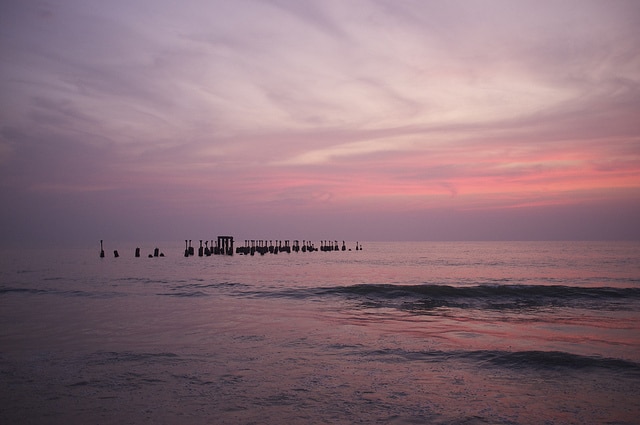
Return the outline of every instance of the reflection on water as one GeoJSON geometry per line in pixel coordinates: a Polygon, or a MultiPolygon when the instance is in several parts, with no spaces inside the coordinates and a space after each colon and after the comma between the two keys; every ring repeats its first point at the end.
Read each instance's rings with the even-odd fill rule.
{"type": "Polygon", "coordinates": [[[405,423],[633,423],[640,415],[640,341],[639,246],[635,244],[488,243],[408,244],[401,245],[368,243],[365,251],[297,254],[257,257],[182,258],[179,245],[161,247],[167,258],[133,258],[121,247],[121,257],[100,259],[90,250],[4,256],[0,278],[0,423],[405,423]]]}

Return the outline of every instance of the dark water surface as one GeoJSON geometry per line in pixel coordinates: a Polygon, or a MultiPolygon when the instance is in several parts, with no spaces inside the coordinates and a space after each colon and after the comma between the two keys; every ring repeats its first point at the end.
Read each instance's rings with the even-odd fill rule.
{"type": "Polygon", "coordinates": [[[640,419],[640,243],[603,242],[365,243],[363,251],[298,253],[258,256],[182,257],[182,242],[160,244],[165,258],[145,258],[155,246],[142,246],[143,258],[133,258],[134,246],[118,246],[121,258],[98,258],[98,249],[4,251],[0,260],[0,423],[62,423],[271,424],[294,423],[575,424],[590,423],[635,424],[640,419]]]}

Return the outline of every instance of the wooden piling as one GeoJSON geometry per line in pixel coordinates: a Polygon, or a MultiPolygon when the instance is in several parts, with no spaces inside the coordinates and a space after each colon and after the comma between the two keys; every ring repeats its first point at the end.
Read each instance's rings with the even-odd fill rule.
{"type": "Polygon", "coordinates": [[[234,238],[231,236],[217,236],[217,243],[216,254],[225,255],[234,255],[233,243],[234,245],[234,238]]]}

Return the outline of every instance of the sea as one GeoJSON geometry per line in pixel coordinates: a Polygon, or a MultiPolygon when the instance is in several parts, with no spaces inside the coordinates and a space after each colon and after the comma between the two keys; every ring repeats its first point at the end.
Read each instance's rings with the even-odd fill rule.
{"type": "Polygon", "coordinates": [[[0,424],[640,424],[640,242],[358,242],[346,242],[346,250],[239,255],[184,256],[185,241],[138,244],[104,242],[105,258],[99,258],[99,241],[83,248],[36,248],[0,251],[0,424]],[[135,247],[141,247],[142,257],[134,257],[135,247]],[[162,256],[148,258],[157,247],[162,256]]]}

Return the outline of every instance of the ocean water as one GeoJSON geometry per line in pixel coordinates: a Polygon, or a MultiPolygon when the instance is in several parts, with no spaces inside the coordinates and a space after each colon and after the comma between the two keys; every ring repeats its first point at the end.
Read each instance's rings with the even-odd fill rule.
{"type": "Polygon", "coordinates": [[[141,244],[142,258],[134,258],[135,247],[105,243],[106,258],[99,258],[99,246],[82,249],[38,249],[2,252],[0,260],[0,424],[350,424],[354,423],[437,424],[640,424],[640,242],[604,242],[364,243],[363,251],[349,251],[183,258],[184,242],[158,244],[165,257],[146,258],[156,244],[141,244]],[[118,248],[119,259],[110,253],[118,248]]]}

